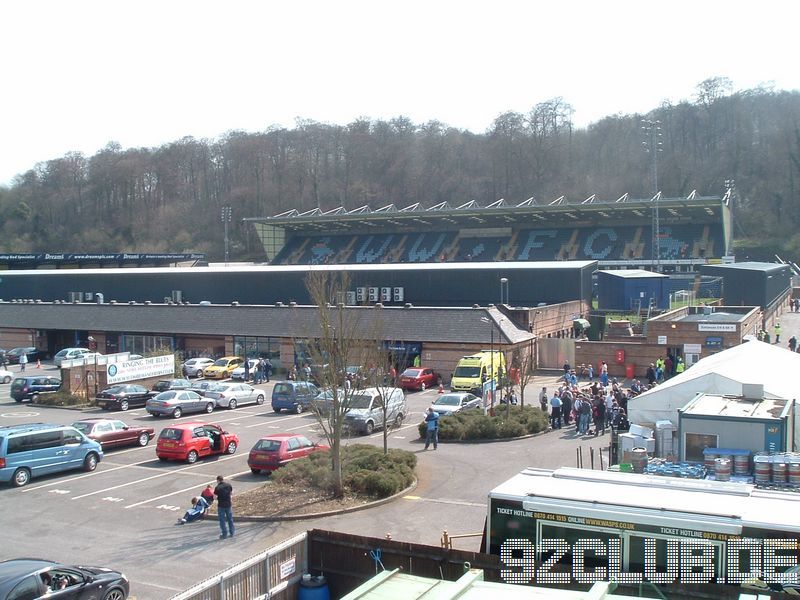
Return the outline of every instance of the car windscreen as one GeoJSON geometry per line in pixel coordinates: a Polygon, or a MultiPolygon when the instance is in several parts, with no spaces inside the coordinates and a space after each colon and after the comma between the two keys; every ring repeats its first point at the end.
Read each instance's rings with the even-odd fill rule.
{"type": "Polygon", "coordinates": [[[472,378],[476,378],[480,376],[480,366],[460,366],[455,369],[454,376],[455,377],[472,378]]]}
{"type": "Polygon", "coordinates": [[[229,362],[227,359],[220,359],[214,362],[214,366],[228,367],[229,362]]]}
{"type": "Polygon", "coordinates": [[[183,430],[179,429],[169,428],[165,428],[160,434],[159,438],[165,440],[180,440],[183,434],[183,430]]]}
{"type": "Polygon", "coordinates": [[[16,378],[12,383],[12,387],[24,387],[27,383],[27,379],[25,378],[16,378]]]}
{"type": "Polygon", "coordinates": [[[163,392],[157,395],[154,399],[157,400],[162,401],[171,400],[175,398],[177,394],[175,391],[166,391],[168,392],[163,392]]]}
{"type": "Polygon", "coordinates": [[[292,388],[291,384],[285,383],[279,383],[274,386],[273,393],[278,394],[285,394],[290,395],[292,392],[292,388]]]}
{"type": "Polygon", "coordinates": [[[349,408],[360,409],[368,409],[372,400],[372,396],[363,394],[354,394],[349,400],[348,404],[349,408]]]}
{"type": "Polygon", "coordinates": [[[75,422],[70,425],[82,433],[86,434],[90,432],[92,428],[90,424],[83,422],[75,422]]]}
{"type": "Polygon", "coordinates": [[[263,451],[274,452],[279,450],[282,442],[275,440],[260,440],[255,444],[254,450],[263,451]]]}
{"type": "Polygon", "coordinates": [[[460,397],[454,396],[444,395],[439,398],[434,402],[434,406],[460,406],[460,397]]]}
{"type": "Polygon", "coordinates": [[[127,389],[126,386],[120,385],[117,386],[113,386],[103,391],[114,394],[124,393],[127,389]]]}
{"type": "Polygon", "coordinates": [[[406,369],[402,374],[402,376],[407,377],[411,377],[415,378],[419,376],[421,373],[421,369],[406,369]]]}

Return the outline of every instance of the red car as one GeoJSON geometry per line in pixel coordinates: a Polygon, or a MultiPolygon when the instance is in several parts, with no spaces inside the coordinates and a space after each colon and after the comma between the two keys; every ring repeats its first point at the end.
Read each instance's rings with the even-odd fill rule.
{"type": "Polygon", "coordinates": [[[263,437],[258,440],[249,453],[248,464],[253,474],[259,474],[262,470],[271,472],[290,462],[320,451],[328,451],[330,447],[312,442],[302,435],[286,433],[282,433],[263,437]]]}
{"type": "Polygon", "coordinates": [[[96,418],[82,420],[72,423],[72,426],[80,431],[87,437],[100,443],[104,449],[122,446],[133,445],[146,446],[155,435],[153,427],[136,427],[130,426],[119,420],[96,418]]]}
{"type": "Polygon", "coordinates": [[[412,367],[406,369],[401,375],[399,381],[399,387],[405,390],[424,390],[435,386],[438,382],[438,376],[431,368],[421,367],[412,367]]]}
{"type": "Polygon", "coordinates": [[[190,422],[171,425],[162,430],[159,436],[156,447],[156,454],[160,460],[184,460],[191,464],[196,462],[198,458],[213,455],[235,453],[238,447],[239,439],[237,435],[223,430],[220,426],[199,422],[190,422]]]}

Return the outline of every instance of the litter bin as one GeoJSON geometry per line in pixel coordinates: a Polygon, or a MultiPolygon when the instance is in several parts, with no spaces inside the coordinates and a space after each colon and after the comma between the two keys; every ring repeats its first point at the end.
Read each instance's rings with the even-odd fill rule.
{"type": "Polygon", "coordinates": [[[324,576],[313,576],[309,574],[304,574],[300,581],[300,587],[298,595],[298,600],[330,600],[330,595],[328,585],[324,576]]]}
{"type": "Polygon", "coordinates": [[[635,376],[635,364],[627,364],[625,368],[626,378],[630,380],[634,378],[635,376]]]}

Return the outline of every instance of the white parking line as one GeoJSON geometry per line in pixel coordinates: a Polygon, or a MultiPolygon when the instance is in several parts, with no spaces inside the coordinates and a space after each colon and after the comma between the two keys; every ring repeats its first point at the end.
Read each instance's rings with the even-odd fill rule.
{"type": "Polygon", "coordinates": [[[272,426],[272,424],[294,419],[301,418],[305,416],[304,414],[295,414],[295,415],[284,417],[270,419],[270,420],[262,423],[258,423],[251,425],[244,426],[246,427],[244,428],[262,427],[265,425],[272,426]]]}
{"type": "MultiPolygon", "coordinates": [[[[189,487],[166,494],[128,505],[124,507],[125,509],[136,507],[150,502],[154,502],[177,494],[181,494],[191,490],[197,489],[197,485],[189,487]]],[[[250,471],[248,470],[225,476],[230,479],[237,476],[250,473],[250,471]]],[[[199,485],[213,484],[216,480],[211,480],[199,485]]]]}
{"type": "Polygon", "coordinates": [[[88,477],[103,473],[107,473],[130,467],[134,467],[152,462],[153,459],[120,466],[93,472],[66,479],[61,479],[57,481],[31,487],[27,487],[21,491],[25,493],[48,487],[82,479],[88,477]]]}
{"type": "MultiPolygon", "coordinates": [[[[172,470],[145,478],[128,482],[114,486],[70,498],[71,500],[75,500],[102,493],[105,493],[117,489],[163,477],[186,471],[198,467],[205,466],[204,463],[197,463],[176,470],[172,470]]],[[[243,455],[231,455],[217,460],[215,464],[233,459],[239,458],[243,455]]]]}

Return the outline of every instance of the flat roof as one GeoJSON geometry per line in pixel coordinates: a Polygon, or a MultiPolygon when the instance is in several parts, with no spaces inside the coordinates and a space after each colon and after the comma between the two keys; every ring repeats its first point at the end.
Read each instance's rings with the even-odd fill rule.
{"type": "Polygon", "coordinates": [[[678,410],[681,416],[715,416],[742,419],[779,420],[790,406],[791,400],[770,398],[750,399],[739,396],[711,394],[700,394],[683,408],[678,410]]]}
{"type": "MultiPolygon", "coordinates": [[[[704,525],[719,524],[721,518],[741,520],[741,525],[800,532],[800,522],[797,518],[798,494],[757,490],[755,486],[737,483],[686,479],[563,467],[556,470],[528,468],[490,491],[490,498],[497,496],[532,503],[540,500],[547,504],[551,513],[555,504],[562,504],[567,510],[584,509],[588,512],[606,513],[623,522],[627,518],[646,517],[648,511],[684,513],[687,527],[702,529],[704,525]]],[[[571,516],[580,516],[572,511],[571,516]]]]}
{"type": "Polygon", "coordinates": [[[702,323],[706,322],[713,323],[738,323],[745,320],[749,313],[742,314],[723,311],[713,312],[709,314],[703,314],[701,313],[689,314],[674,320],[678,322],[693,322],[702,323]]]}
{"type": "Polygon", "coordinates": [[[666,275],[642,269],[622,269],[618,270],[602,270],[597,273],[601,273],[626,279],[641,278],[659,278],[666,279],[670,278],[666,275]]]}
{"type": "Polygon", "coordinates": [[[511,261],[419,263],[364,264],[294,265],[259,265],[230,263],[224,266],[116,268],[80,269],[48,269],[1,271],[0,276],[9,277],[28,275],[53,275],[72,276],[90,274],[114,275],[141,274],[156,274],[160,273],[177,274],[183,273],[208,274],[236,272],[255,273],[266,272],[289,273],[324,272],[412,271],[418,270],[450,271],[505,270],[509,271],[524,270],[552,270],[596,268],[598,260],[584,260],[582,261],[511,261]]]}
{"type": "Polygon", "coordinates": [[[725,264],[715,264],[703,265],[703,267],[717,269],[738,270],[767,271],[785,268],[790,268],[789,265],[778,263],[772,263],[751,261],[749,262],[745,262],[725,264]]]}

